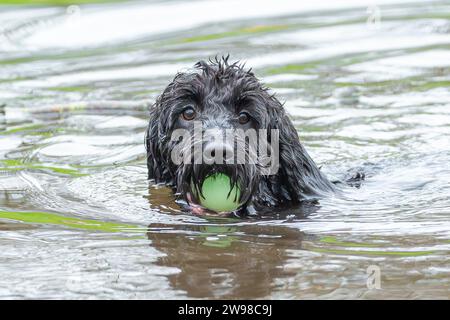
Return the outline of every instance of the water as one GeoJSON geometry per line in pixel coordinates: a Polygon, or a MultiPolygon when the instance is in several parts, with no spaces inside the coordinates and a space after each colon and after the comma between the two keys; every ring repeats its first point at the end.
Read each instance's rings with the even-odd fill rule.
{"type": "Polygon", "coordinates": [[[0,7],[0,288],[0,298],[430,298],[450,298],[450,88],[450,3],[446,1],[377,1],[378,7],[369,7],[365,1],[274,2],[220,0],[185,2],[136,1],[69,7],[0,7]],[[148,107],[178,70],[188,69],[198,60],[230,52],[232,60],[243,59],[285,104],[309,153],[329,176],[340,178],[360,167],[366,174],[368,180],[359,187],[344,187],[343,195],[326,199],[306,218],[283,216],[255,220],[195,217],[181,212],[168,188],[147,187],[143,140],[148,107]],[[376,289],[379,275],[381,289],[376,289]]]}

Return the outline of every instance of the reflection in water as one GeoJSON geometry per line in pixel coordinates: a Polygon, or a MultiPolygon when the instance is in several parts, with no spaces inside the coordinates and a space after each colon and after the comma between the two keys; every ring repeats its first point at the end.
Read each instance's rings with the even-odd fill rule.
{"type": "Polygon", "coordinates": [[[167,255],[158,259],[158,265],[180,268],[180,272],[169,277],[171,285],[176,289],[185,290],[190,297],[201,298],[211,297],[218,298],[236,298],[240,299],[269,297],[276,286],[275,279],[292,276],[292,272],[283,269],[287,259],[287,248],[301,249],[303,233],[297,230],[274,226],[270,227],[259,226],[255,224],[242,227],[207,225],[180,226],[173,228],[165,226],[151,225],[147,234],[152,246],[167,255]]]}
{"type": "Polygon", "coordinates": [[[147,198],[149,204],[149,208],[156,211],[161,211],[168,212],[176,214],[177,213],[181,213],[181,209],[179,205],[177,205],[176,201],[176,197],[173,193],[170,187],[164,186],[156,186],[152,185],[154,186],[149,186],[149,190],[148,195],[144,196],[147,198]]]}
{"type": "Polygon", "coordinates": [[[0,231],[10,231],[23,230],[32,229],[35,228],[31,225],[14,223],[6,223],[0,222],[0,231]]]}

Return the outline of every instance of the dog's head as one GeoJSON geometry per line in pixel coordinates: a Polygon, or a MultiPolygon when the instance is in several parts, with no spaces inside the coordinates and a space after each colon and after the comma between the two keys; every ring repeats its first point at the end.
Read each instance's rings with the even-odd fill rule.
{"type": "Polygon", "coordinates": [[[218,172],[227,174],[230,178],[232,186],[237,185],[241,191],[239,202],[244,206],[252,199],[252,195],[258,194],[261,201],[273,206],[279,202],[299,200],[296,194],[302,191],[307,193],[307,185],[297,185],[306,179],[297,177],[299,170],[308,169],[310,159],[298,141],[298,135],[279,101],[262,85],[251,71],[236,63],[230,64],[227,58],[219,60],[197,63],[194,71],[178,74],[158,98],[155,105],[151,110],[151,117],[146,139],[148,159],[149,178],[159,183],[172,184],[183,198],[191,203],[198,203],[197,194],[201,193],[201,185],[208,176],[218,172]],[[283,188],[280,184],[281,180],[287,184],[283,188]],[[261,184],[263,178],[265,183],[261,184]]]}

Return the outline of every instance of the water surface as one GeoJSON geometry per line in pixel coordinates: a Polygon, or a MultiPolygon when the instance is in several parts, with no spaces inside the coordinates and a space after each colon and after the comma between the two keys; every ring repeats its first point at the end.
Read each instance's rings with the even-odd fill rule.
{"type": "Polygon", "coordinates": [[[446,1],[377,1],[378,7],[369,7],[365,1],[316,1],[306,4],[296,1],[133,1],[62,7],[0,6],[0,298],[286,298],[291,299],[314,298],[450,298],[450,72],[450,3],[446,1]],[[252,220],[199,217],[183,213],[166,187],[148,187],[143,140],[149,107],[177,71],[189,69],[198,60],[229,53],[232,59],[245,61],[286,106],[309,153],[331,178],[340,178],[360,167],[368,179],[360,187],[345,187],[342,196],[323,199],[307,218],[288,214],[252,220]],[[367,268],[380,268],[381,290],[367,286],[367,268]]]}

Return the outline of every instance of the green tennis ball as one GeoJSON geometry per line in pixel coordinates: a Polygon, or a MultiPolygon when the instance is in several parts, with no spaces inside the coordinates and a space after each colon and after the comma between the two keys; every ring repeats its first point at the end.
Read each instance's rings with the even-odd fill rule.
{"type": "Polygon", "coordinates": [[[211,210],[218,212],[228,212],[236,210],[239,206],[240,191],[238,186],[236,184],[231,190],[231,184],[230,177],[226,175],[221,173],[217,173],[209,176],[204,180],[201,189],[203,195],[199,195],[200,204],[204,207],[211,210]]]}

